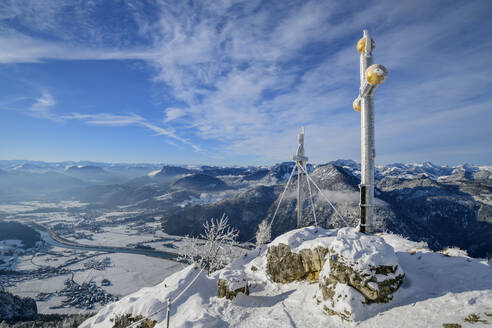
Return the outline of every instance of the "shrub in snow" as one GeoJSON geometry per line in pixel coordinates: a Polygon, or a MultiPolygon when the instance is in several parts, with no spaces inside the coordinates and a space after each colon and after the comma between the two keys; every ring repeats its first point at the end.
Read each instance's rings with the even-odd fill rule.
{"type": "Polygon", "coordinates": [[[321,294],[318,300],[323,303],[323,308],[331,315],[335,314],[347,320],[357,320],[364,312],[363,308],[365,304],[386,302],[390,301],[394,292],[399,288],[403,281],[404,273],[399,265],[397,257],[392,247],[380,237],[362,234],[351,228],[344,228],[339,230],[337,237],[331,244],[327,256],[327,260],[319,276],[321,294]]]}
{"type": "Polygon", "coordinates": [[[256,243],[257,247],[259,247],[271,241],[271,226],[266,222],[268,221],[264,220],[259,224],[256,234],[256,243]]]}
{"type": "Polygon", "coordinates": [[[233,260],[237,255],[234,248],[237,244],[238,231],[229,226],[227,217],[224,213],[219,220],[212,219],[203,225],[204,231],[199,238],[191,237],[185,239],[182,247],[180,247],[180,258],[192,263],[196,263],[201,267],[207,269],[208,274],[214,271],[222,268],[233,260]]]}

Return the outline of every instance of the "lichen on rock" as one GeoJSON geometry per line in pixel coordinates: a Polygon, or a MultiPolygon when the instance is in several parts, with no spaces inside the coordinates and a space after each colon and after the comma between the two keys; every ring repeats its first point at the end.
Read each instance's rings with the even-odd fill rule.
{"type": "Polygon", "coordinates": [[[285,244],[281,243],[277,245],[269,247],[267,253],[267,269],[268,273],[274,282],[289,283],[298,280],[318,281],[319,274],[325,262],[325,256],[328,251],[326,248],[319,246],[313,249],[303,249],[296,253],[292,252],[290,247],[285,244]]]}

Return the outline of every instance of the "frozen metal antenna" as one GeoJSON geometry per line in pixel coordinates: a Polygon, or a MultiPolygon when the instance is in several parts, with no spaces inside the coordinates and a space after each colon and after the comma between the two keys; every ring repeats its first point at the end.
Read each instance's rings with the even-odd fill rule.
{"type": "Polygon", "coordinates": [[[357,42],[357,49],[360,54],[360,85],[359,94],[353,103],[353,106],[356,111],[361,112],[361,173],[360,196],[360,232],[370,232],[373,226],[374,208],[374,169],[375,147],[374,116],[374,95],[378,85],[384,82],[388,74],[387,70],[384,66],[377,64],[373,64],[372,51],[375,46],[374,40],[370,36],[368,30],[363,30],[363,37],[357,42]]]}
{"type": "Polygon", "coordinates": [[[292,178],[296,169],[298,174],[297,193],[297,226],[299,229],[302,225],[302,210],[303,196],[302,191],[303,181],[305,180],[308,188],[314,222],[314,226],[318,226],[318,224],[311,184],[318,190],[319,195],[325,199],[334,211],[334,219],[343,222],[344,226],[349,226],[349,224],[338,211],[334,205],[324,193],[312,178],[308,172],[306,164],[309,158],[304,155],[304,128],[303,126],[301,132],[298,136],[298,141],[299,143],[296,155],[292,156],[295,162],[283,191],[281,194],[272,218],[270,222],[270,228],[272,227],[282,201],[289,186],[292,178]]]}
{"type": "Polygon", "coordinates": [[[301,133],[298,134],[298,141],[299,143],[296,155],[293,156],[293,159],[296,163],[298,173],[297,190],[297,227],[300,228],[302,221],[302,198],[303,174],[305,162],[306,164],[309,158],[304,155],[304,127],[302,127],[301,133]]]}

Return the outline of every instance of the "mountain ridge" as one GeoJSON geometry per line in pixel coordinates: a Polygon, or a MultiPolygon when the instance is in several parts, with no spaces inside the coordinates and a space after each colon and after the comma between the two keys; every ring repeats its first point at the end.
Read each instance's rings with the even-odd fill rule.
{"type": "MultiPolygon", "coordinates": [[[[159,172],[170,170],[180,174],[171,176],[147,175],[156,167],[151,165],[129,165],[109,164],[101,166],[107,173],[108,179],[73,177],[58,172],[46,173],[31,172],[11,169],[24,163],[18,162],[0,161],[0,184],[11,186],[2,190],[0,201],[38,200],[68,199],[89,203],[94,207],[110,209],[120,206],[130,209],[141,211],[143,215],[161,215],[163,229],[178,234],[198,234],[203,220],[228,214],[235,227],[242,230],[241,239],[248,240],[254,237],[254,232],[260,221],[272,219],[285,184],[294,167],[294,162],[283,162],[269,167],[161,166],[159,172]],[[179,223],[179,216],[186,218],[187,228],[168,228],[179,223]],[[126,176],[119,175],[122,170],[133,170],[136,166],[138,170],[126,176]],[[37,186],[34,193],[26,193],[33,185],[37,186]],[[50,186],[51,176],[58,182],[50,186]]],[[[492,256],[492,168],[465,164],[454,166],[440,166],[427,162],[418,164],[411,163],[403,164],[378,165],[376,172],[376,229],[396,232],[415,240],[425,240],[431,248],[436,250],[446,246],[457,246],[467,250],[471,256],[492,256]]],[[[337,160],[328,163],[308,166],[312,178],[322,190],[322,195],[311,185],[318,224],[326,228],[333,228],[345,225],[323,197],[328,196],[348,223],[354,227],[358,222],[359,212],[359,195],[360,165],[353,160],[337,160]]],[[[294,173],[272,227],[275,236],[296,227],[295,213],[296,209],[295,189],[297,182],[297,173],[294,168],[294,173]]],[[[305,201],[303,205],[303,225],[315,224],[315,219],[309,199],[309,191],[305,185],[305,201]]],[[[37,169],[44,167],[42,162],[34,162],[37,169]]],[[[53,167],[54,163],[47,163],[46,168],[53,167]]]]}

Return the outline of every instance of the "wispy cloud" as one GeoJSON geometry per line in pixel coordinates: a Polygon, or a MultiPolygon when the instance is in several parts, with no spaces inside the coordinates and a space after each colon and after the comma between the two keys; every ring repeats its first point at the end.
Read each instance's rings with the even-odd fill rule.
{"type": "Polygon", "coordinates": [[[65,119],[73,119],[85,121],[87,123],[93,125],[116,126],[124,126],[140,124],[146,120],[140,116],[135,114],[123,115],[117,115],[105,113],[91,114],[84,114],[75,113],[62,117],[65,119]]]}
{"type": "Polygon", "coordinates": [[[113,127],[136,126],[143,127],[154,132],[154,136],[165,136],[190,146],[196,151],[200,151],[200,147],[186,139],[179,136],[171,129],[164,128],[150,122],[141,116],[133,113],[123,115],[119,115],[108,113],[84,114],[78,113],[73,113],[66,115],[57,114],[53,111],[53,107],[57,104],[54,98],[46,89],[39,98],[34,99],[33,103],[29,108],[28,112],[33,115],[39,118],[60,122],[70,120],[78,120],[90,125],[95,125],[113,127]]]}
{"type": "MultiPolygon", "coordinates": [[[[340,157],[358,158],[359,154],[359,115],[350,109],[358,87],[358,56],[354,46],[364,28],[369,27],[376,39],[375,59],[389,68],[390,78],[377,94],[377,133],[383,160],[388,160],[402,148],[408,148],[407,158],[414,155],[420,160],[424,159],[418,151],[410,149],[415,140],[420,140],[421,146],[437,148],[448,143],[450,133],[461,136],[466,142],[456,143],[458,149],[477,141],[476,127],[464,122],[460,129],[441,124],[456,118],[452,109],[465,107],[487,94],[492,78],[491,42],[480,37],[479,29],[470,23],[475,19],[484,22],[491,9],[482,2],[445,6],[441,3],[421,1],[397,5],[386,0],[352,8],[346,3],[309,1],[276,7],[275,1],[267,4],[253,1],[246,4],[217,3],[211,7],[208,3],[180,3],[180,10],[170,11],[163,5],[162,18],[154,32],[161,35],[154,44],[163,51],[156,61],[160,70],[159,79],[174,88],[175,96],[188,104],[187,115],[183,117],[201,138],[220,140],[223,153],[252,154],[275,160],[290,157],[295,141],[295,133],[304,124],[308,131],[308,146],[320,161],[340,157]],[[440,122],[418,124],[432,112],[444,119],[440,122]],[[449,128],[446,132],[435,134],[431,144],[423,137],[427,130],[439,131],[449,128]],[[399,134],[410,125],[414,136],[399,134]],[[191,12],[199,18],[191,20],[187,17],[191,12]],[[392,122],[388,130],[383,122],[392,122]]],[[[484,104],[479,104],[482,114],[491,119],[484,104]]],[[[488,128],[476,122],[483,130],[488,128]]]]}
{"type": "Polygon", "coordinates": [[[80,120],[88,124],[114,127],[123,126],[129,126],[131,125],[144,127],[154,132],[156,136],[165,136],[191,146],[194,150],[199,151],[200,147],[194,144],[188,140],[179,136],[172,130],[163,128],[152,123],[140,116],[135,114],[121,115],[116,115],[107,113],[87,114],[75,113],[61,117],[66,120],[80,120]]]}
{"type": "Polygon", "coordinates": [[[182,110],[184,109],[171,107],[172,108],[167,108],[165,111],[165,117],[164,122],[167,123],[175,120],[187,114],[186,113],[184,110],[182,110]]]}
{"type": "Polygon", "coordinates": [[[29,109],[29,113],[34,116],[39,118],[48,119],[55,121],[63,120],[52,111],[52,107],[56,105],[56,103],[52,95],[47,91],[43,89],[42,95],[38,98],[34,99],[33,103],[29,109]]]}
{"type": "MultiPolygon", "coordinates": [[[[37,33],[24,33],[0,26],[0,63],[38,62],[46,59],[69,60],[142,59],[155,68],[154,82],[166,84],[177,107],[166,108],[162,118],[163,128],[137,115],[91,114],[71,114],[70,118],[94,125],[117,126],[137,125],[198,149],[190,140],[216,141],[213,151],[220,157],[230,154],[253,155],[272,161],[290,158],[296,142],[295,136],[300,126],[307,127],[307,148],[313,160],[322,161],[343,157],[358,158],[360,145],[359,114],[352,111],[351,104],[358,90],[358,55],[354,47],[364,28],[369,28],[376,39],[375,60],[389,67],[389,81],[379,89],[376,98],[378,160],[390,161],[393,157],[402,158],[401,150],[406,148],[405,161],[415,156],[415,161],[433,159],[425,149],[445,150],[451,139],[455,140],[456,153],[464,153],[480,140],[492,143],[487,123],[492,117],[489,107],[492,78],[492,41],[482,35],[492,28],[489,18],[492,8],[486,1],[445,3],[421,0],[396,4],[392,1],[369,1],[363,4],[340,1],[269,1],[245,1],[153,2],[151,11],[139,2],[128,2],[122,10],[127,22],[134,24],[135,31],[113,29],[104,22],[94,21],[97,5],[86,4],[76,10],[51,0],[35,15],[23,15],[25,11],[14,1],[8,2],[0,12],[0,18],[17,19],[22,26],[28,26],[37,33]],[[60,13],[68,10],[71,18],[93,37],[78,37],[77,29],[69,28],[66,32],[60,13]],[[466,115],[480,115],[481,119],[465,119],[466,115]],[[44,33],[56,36],[50,39],[38,37],[44,33]]],[[[50,113],[49,97],[45,106],[40,101],[38,113],[50,113]]],[[[23,5],[31,9],[32,1],[23,5]]]]}
{"type": "Polygon", "coordinates": [[[17,33],[11,33],[5,37],[0,34],[0,63],[6,64],[11,63],[30,63],[41,62],[44,60],[127,60],[131,59],[146,60],[151,60],[156,57],[156,51],[147,49],[124,49],[108,48],[84,46],[70,45],[65,42],[40,40],[17,33]]]}
{"type": "Polygon", "coordinates": [[[130,3],[120,4],[113,2],[104,3],[93,1],[85,1],[69,2],[53,0],[36,1],[28,0],[5,0],[0,3],[0,63],[25,63],[40,62],[47,60],[117,60],[137,59],[149,60],[156,56],[155,49],[149,49],[150,42],[131,42],[133,35],[128,25],[133,16],[130,3]],[[111,11],[119,17],[116,19],[100,14],[104,11],[111,11]]]}

